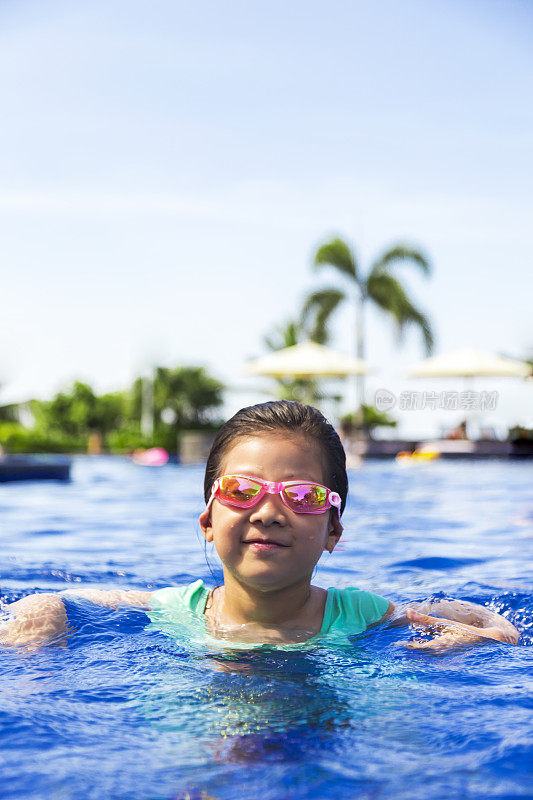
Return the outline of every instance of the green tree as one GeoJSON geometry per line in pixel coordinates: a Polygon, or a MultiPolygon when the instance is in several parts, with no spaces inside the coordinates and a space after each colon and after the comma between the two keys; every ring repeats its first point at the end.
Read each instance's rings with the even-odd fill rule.
{"type": "Polygon", "coordinates": [[[16,422],[18,419],[18,404],[8,404],[0,407],[0,421],[7,421],[16,422]]]}
{"type": "Polygon", "coordinates": [[[289,347],[294,346],[307,338],[301,322],[292,320],[288,320],[285,324],[277,325],[274,329],[273,333],[264,337],[265,344],[271,351],[277,351],[289,347]]]}
{"type": "Polygon", "coordinates": [[[193,428],[199,428],[212,425],[212,413],[213,409],[220,407],[223,401],[223,384],[207,374],[203,367],[181,367],[173,369],[158,366],[155,373],[154,384],[154,410],[156,422],[161,422],[163,409],[169,409],[174,412],[176,419],[175,423],[180,429],[193,428]]]}
{"type": "MultiPolygon", "coordinates": [[[[433,336],[429,320],[413,303],[398,278],[392,274],[392,269],[398,265],[408,263],[415,265],[427,276],[432,271],[427,257],[419,250],[401,245],[397,245],[386,251],[372,263],[367,275],[363,275],[353,250],[341,238],[335,238],[318,247],[313,264],[317,268],[328,266],[337,270],[345,281],[346,289],[330,287],[312,292],[305,300],[302,313],[302,324],[307,326],[312,319],[320,335],[327,335],[327,326],[330,316],[343,301],[352,301],[356,316],[356,350],[358,358],[365,359],[365,322],[364,317],[365,305],[369,301],[391,316],[396,324],[398,338],[401,342],[406,326],[413,325],[421,330],[427,354],[431,352],[433,345],[433,336]]],[[[358,397],[359,405],[364,405],[364,376],[357,376],[358,397]]]]}
{"type": "Polygon", "coordinates": [[[355,413],[346,414],[341,420],[341,426],[345,434],[351,434],[358,430],[369,438],[373,438],[373,432],[376,427],[397,427],[397,421],[389,417],[386,413],[378,411],[374,406],[362,404],[355,413]]]}
{"type": "Polygon", "coordinates": [[[137,380],[129,391],[110,393],[98,396],[89,385],[78,381],[69,389],[59,393],[50,401],[32,400],[30,406],[35,426],[29,430],[16,421],[18,410],[17,406],[0,408],[0,438],[8,450],[15,452],[72,452],[86,449],[90,437],[94,446],[99,448],[102,443],[113,450],[123,451],[141,447],[163,446],[172,452],[176,451],[178,432],[185,428],[215,428],[220,422],[213,418],[213,410],[222,404],[223,385],[207,374],[203,368],[189,367],[170,369],[159,367],[156,371],[154,383],[154,436],[142,436],[140,423],[142,404],[141,378],[137,380]]]}
{"type": "Polygon", "coordinates": [[[34,400],[31,405],[38,430],[52,433],[58,432],[77,437],[85,437],[92,433],[98,433],[104,438],[108,433],[119,427],[125,415],[126,403],[125,394],[118,392],[97,396],[88,384],[77,381],[73,385],[70,391],[58,393],[51,401],[40,401],[34,400]]]}
{"type": "MultiPolygon", "coordinates": [[[[224,385],[211,376],[201,367],[183,367],[175,368],[157,367],[154,372],[153,388],[154,443],[170,451],[175,452],[180,431],[186,429],[208,429],[218,427],[221,421],[214,418],[214,410],[222,406],[224,385]]],[[[129,405],[129,417],[139,431],[142,411],[142,379],[138,378],[133,385],[129,405]]]]}

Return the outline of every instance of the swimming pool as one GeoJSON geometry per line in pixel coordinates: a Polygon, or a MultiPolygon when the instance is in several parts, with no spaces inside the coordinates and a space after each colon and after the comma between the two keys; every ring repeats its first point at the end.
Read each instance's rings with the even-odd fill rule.
{"type": "MultiPolygon", "coordinates": [[[[405,467],[383,462],[367,464],[350,474],[350,499],[344,516],[345,532],[341,547],[320,563],[315,582],[323,586],[360,586],[398,601],[421,599],[438,592],[490,606],[513,621],[523,632],[518,647],[495,643],[439,655],[403,649],[398,642],[409,637],[408,629],[374,629],[348,645],[287,651],[214,648],[208,651],[158,630],[141,611],[97,608],[84,601],[68,602],[69,620],[76,630],[66,647],[50,647],[31,654],[0,648],[0,797],[30,800],[178,800],[182,798],[338,799],[531,798],[531,680],[533,603],[531,590],[532,468],[527,462],[430,463],[405,467]]],[[[72,484],[5,484],[0,487],[0,593],[3,601],[13,601],[34,590],[59,590],[78,585],[132,588],[157,588],[202,577],[208,584],[221,580],[215,555],[207,548],[214,579],[206,563],[196,515],[203,509],[201,468],[170,466],[151,470],[117,458],[76,458],[72,484]]]]}

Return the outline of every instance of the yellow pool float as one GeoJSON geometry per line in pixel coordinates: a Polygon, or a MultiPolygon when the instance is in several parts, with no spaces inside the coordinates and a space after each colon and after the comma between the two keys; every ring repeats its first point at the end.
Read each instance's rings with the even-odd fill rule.
{"type": "Polygon", "coordinates": [[[431,461],[439,458],[440,454],[434,451],[420,451],[416,450],[412,452],[406,451],[400,451],[395,458],[396,461],[405,463],[410,462],[418,462],[431,461]]]}

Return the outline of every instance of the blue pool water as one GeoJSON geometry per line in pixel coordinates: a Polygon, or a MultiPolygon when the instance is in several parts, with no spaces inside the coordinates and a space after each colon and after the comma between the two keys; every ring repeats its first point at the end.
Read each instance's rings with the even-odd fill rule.
{"type": "MultiPolygon", "coordinates": [[[[30,800],[169,800],[211,798],[378,800],[523,798],[532,796],[531,672],[533,619],[531,550],[533,519],[531,488],[533,469],[526,463],[435,463],[403,468],[393,463],[370,463],[352,473],[343,547],[320,563],[315,582],[323,586],[360,586],[399,602],[426,598],[438,592],[486,605],[510,618],[522,631],[519,647],[492,643],[438,655],[405,649],[397,644],[411,635],[408,629],[375,629],[345,645],[286,651],[219,648],[202,651],[155,628],[141,611],[97,608],[84,600],[69,604],[69,618],[76,631],[65,647],[49,647],[30,654],[0,647],[0,797],[30,800]]],[[[0,596],[7,603],[31,592],[81,586],[155,588],[200,578],[213,585],[196,519],[202,508],[202,469],[171,466],[154,471],[113,458],[77,459],[71,484],[6,484],[0,487],[0,596]]],[[[213,552],[206,550],[217,582],[221,577],[213,552]]]]}

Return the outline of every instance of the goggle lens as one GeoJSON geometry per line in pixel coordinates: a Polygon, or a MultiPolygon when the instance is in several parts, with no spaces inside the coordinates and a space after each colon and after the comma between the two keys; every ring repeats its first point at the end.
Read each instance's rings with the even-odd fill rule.
{"type": "Polygon", "coordinates": [[[246,504],[253,503],[253,500],[262,492],[262,485],[248,478],[239,476],[225,476],[220,479],[218,491],[221,497],[231,503],[246,504]]]}
{"type": "Polygon", "coordinates": [[[291,486],[285,487],[284,494],[288,504],[294,511],[305,512],[310,512],[319,510],[325,508],[327,503],[328,491],[325,487],[312,484],[300,484],[291,486]]]}

